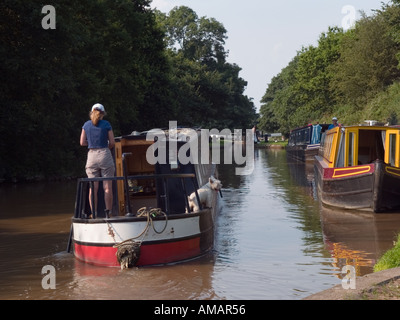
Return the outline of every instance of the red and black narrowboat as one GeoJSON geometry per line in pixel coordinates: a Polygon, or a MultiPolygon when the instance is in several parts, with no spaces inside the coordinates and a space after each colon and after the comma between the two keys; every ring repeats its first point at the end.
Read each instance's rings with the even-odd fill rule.
{"type": "Polygon", "coordinates": [[[199,163],[202,161],[188,161],[182,164],[177,155],[186,144],[184,154],[190,157],[191,149],[187,147],[187,140],[200,139],[200,132],[189,128],[190,139],[183,129],[176,129],[180,132],[172,137],[168,130],[162,132],[166,135],[164,140],[150,139],[146,133],[130,135],[116,138],[115,150],[116,178],[87,178],[79,179],[74,216],[72,220],[70,239],[67,250],[73,249],[75,257],[79,260],[94,265],[112,267],[126,267],[167,264],[190,259],[203,255],[213,249],[214,239],[214,223],[217,209],[218,193],[213,191],[211,204],[206,207],[199,206],[197,211],[191,211],[187,198],[194,192],[200,204],[197,190],[208,182],[211,176],[216,176],[216,166],[211,163],[199,163]],[[97,212],[92,212],[89,205],[88,190],[93,187],[94,181],[113,180],[114,206],[112,216],[101,214],[104,210],[104,203],[101,199],[101,187],[99,188],[97,212]],[[149,156],[160,160],[161,153],[165,155],[165,161],[149,162],[149,156]],[[157,148],[151,148],[158,144],[157,148]],[[171,144],[177,149],[171,148],[171,144]]]}

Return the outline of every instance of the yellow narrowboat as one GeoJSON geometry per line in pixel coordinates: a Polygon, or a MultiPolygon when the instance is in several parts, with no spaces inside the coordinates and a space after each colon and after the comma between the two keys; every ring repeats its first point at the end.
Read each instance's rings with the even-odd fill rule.
{"type": "Polygon", "coordinates": [[[315,179],[318,195],[321,201],[325,205],[347,209],[366,210],[377,213],[390,211],[400,208],[400,127],[357,125],[359,126],[337,127],[327,131],[322,135],[320,148],[314,163],[315,179]]]}

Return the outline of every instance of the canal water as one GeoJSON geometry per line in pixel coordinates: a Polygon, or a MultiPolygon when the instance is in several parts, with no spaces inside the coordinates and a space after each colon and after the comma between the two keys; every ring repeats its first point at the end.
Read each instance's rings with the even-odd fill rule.
{"type": "Polygon", "coordinates": [[[400,230],[400,213],[374,215],[366,213],[345,212],[321,207],[314,195],[312,169],[296,162],[287,160],[285,150],[275,150],[255,149],[255,171],[249,176],[236,176],[233,166],[219,166],[219,175],[224,184],[216,226],[215,248],[212,253],[188,262],[159,267],[136,268],[122,271],[117,268],[104,268],[87,265],[75,260],[66,250],[75,198],[76,182],[61,182],[0,185],[0,299],[178,299],[182,300],[193,299],[283,299],[298,300],[341,283],[342,268],[347,265],[354,265],[359,276],[372,272],[373,265],[384,252],[393,246],[393,241],[400,230]],[[54,266],[56,274],[56,288],[44,290],[42,286],[42,268],[47,265],[54,266]]]}

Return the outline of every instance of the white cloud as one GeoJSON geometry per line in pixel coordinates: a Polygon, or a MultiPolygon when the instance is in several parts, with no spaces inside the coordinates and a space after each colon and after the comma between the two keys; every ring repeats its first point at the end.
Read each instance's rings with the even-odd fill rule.
{"type": "Polygon", "coordinates": [[[153,0],[151,4],[151,8],[153,9],[157,9],[163,12],[167,12],[169,11],[175,6],[173,2],[175,1],[167,0],[153,0]]]}

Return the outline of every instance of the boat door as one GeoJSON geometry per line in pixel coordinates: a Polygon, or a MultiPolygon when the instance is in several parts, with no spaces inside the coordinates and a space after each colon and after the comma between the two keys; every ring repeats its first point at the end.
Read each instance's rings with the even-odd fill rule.
{"type": "Polygon", "coordinates": [[[400,131],[397,129],[388,129],[390,130],[386,130],[385,149],[385,163],[391,166],[398,167],[400,167],[400,131]]]}

